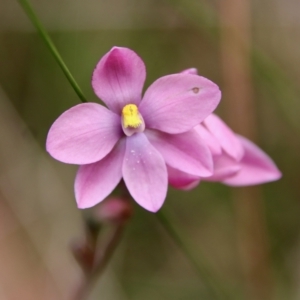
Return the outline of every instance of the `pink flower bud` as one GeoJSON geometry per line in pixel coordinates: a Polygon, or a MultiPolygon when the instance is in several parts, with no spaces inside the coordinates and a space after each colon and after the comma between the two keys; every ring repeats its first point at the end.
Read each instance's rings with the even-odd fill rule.
{"type": "Polygon", "coordinates": [[[129,201],[127,201],[127,199],[120,197],[110,197],[100,204],[95,207],[94,212],[94,217],[103,222],[113,223],[118,222],[126,222],[132,215],[132,208],[129,201]]]}

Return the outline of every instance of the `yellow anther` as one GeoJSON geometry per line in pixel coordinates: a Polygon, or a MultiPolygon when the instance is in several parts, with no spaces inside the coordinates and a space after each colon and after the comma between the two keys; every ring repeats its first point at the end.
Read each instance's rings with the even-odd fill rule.
{"type": "Polygon", "coordinates": [[[125,106],[122,111],[122,116],[123,126],[126,128],[130,127],[133,128],[138,128],[143,122],[143,121],[139,113],[137,106],[133,104],[129,104],[125,106]]]}

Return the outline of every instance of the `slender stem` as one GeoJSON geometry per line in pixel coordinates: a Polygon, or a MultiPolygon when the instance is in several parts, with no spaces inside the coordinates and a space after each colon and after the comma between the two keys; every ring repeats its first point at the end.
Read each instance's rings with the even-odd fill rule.
{"type": "Polygon", "coordinates": [[[109,238],[104,247],[97,247],[98,252],[95,255],[94,267],[90,272],[83,274],[82,278],[73,297],[70,299],[75,300],[85,300],[91,290],[93,285],[98,277],[101,275],[111,258],[115,250],[121,239],[124,229],[124,223],[120,222],[114,227],[109,238]]]}
{"type": "Polygon", "coordinates": [[[34,26],[49,49],[56,61],[59,65],[76,93],[82,102],[87,102],[87,101],[75,79],[64,62],[56,47],[52,41],[49,35],[42,24],[38,18],[29,2],[26,0],[17,0],[23,8],[28,17],[31,21],[34,26]]]}
{"type": "Polygon", "coordinates": [[[112,256],[116,247],[121,239],[124,229],[124,224],[125,223],[121,222],[115,226],[113,233],[106,246],[105,249],[100,249],[103,250],[96,254],[95,263],[95,268],[93,271],[94,276],[98,276],[102,273],[108,262],[112,256]]]}
{"type": "Polygon", "coordinates": [[[175,243],[192,265],[199,276],[203,281],[209,292],[214,299],[234,299],[231,297],[229,297],[228,292],[217,278],[214,277],[211,272],[212,268],[210,265],[209,267],[207,262],[202,254],[197,250],[198,255],[197,260],[193,255],[187,245],[186,241],[183,240],[182,235],[178,234],[179,230],[172,225],[169,216],[164,211],[160,210],[156,215],[161,224],[175,243]],[[203,259],[200,259],[201,255],[203,259]]]}

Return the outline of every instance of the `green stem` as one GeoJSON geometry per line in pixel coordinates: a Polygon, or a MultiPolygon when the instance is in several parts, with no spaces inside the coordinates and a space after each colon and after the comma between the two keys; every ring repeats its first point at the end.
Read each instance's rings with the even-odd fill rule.
{"type": "Polygon", "coordinates": [[[31,21],[34,26],[39,33],[41,37],[52,54],[56,61],[59,65],[76,93],[82,102],[87,102],[87,101],[75,79],[64,62],[62,58],[47,32],[36,15],[32,7],[28,1],[26,0],[17,0],[23,8],[28,17],[31,21]]]}
{"type": "Polygon", "coordinates": [[[80,282],[76,290],[74,295],[72,296],[71,300],[83,300],[87,298],[95,282],[101,275],[111,258],[115,250],[121,239],[124,229],[124,223],[119,221],[114,227],[105,245],[101,247],[96,247],[95,260],[93,264],[93,268],[87,273],[83,274],[82,280],[80,282]]]}
{"type": "Polygon", "coordinates": [[[212,266],[208,266],[208,263],[198,249],[197,250],[198,256],[197,254],[197,259],[194,257],[186,242],[182,239],[183,234],[179,234],[179,230],[174,226],[170,220],[169,216],[164,212],[161,209],[156,215],[161,224],[169,235],[191,264],[208,289],[208,291],[214,299],[234,299],[229,296],[228,291],[224,287],[218,279],[213,276],[210,270],[212,270],[212,266]]]}

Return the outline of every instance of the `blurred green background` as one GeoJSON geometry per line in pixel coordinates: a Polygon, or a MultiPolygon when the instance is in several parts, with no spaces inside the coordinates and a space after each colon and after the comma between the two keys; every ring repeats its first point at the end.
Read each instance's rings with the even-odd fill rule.
{"type": "MultiPolygon", "coordinates": [[[[146,87],[159,77],[195,66],[201,75],[217,83],[223,92],[222,102],[217,111],[236,131],[250,137],[274,159],[284,176],[280,181],[263,185],[259,188],[232,189],[218,183],[201,183],[194,191],[186,192],[170,189],[163,210],[172,215],[172,221],[198,261],[210,265],[210,271],[230,292],[230,299],[269,300],[300,299],[300,155],[299,83],[300,79],[300,5],[298,0],[251,0],[199,0],[112,0],[52,0],[31,0],[32,5],[89,101],[98,101],[90,85],[92,71],[100,58],[114,45],[128,47],[139,54],[145,62],[147,70],[146,87]],[[237,116],[235,108],[240,105],[242,113],[237,116]]],[[[69,250],[70,241],[83,235],[83,220],[74,200],[73,185],[76,167],[60,163],[48,156],[44,149],[47,132],[53,121],[64,111],[80,101],[16,0],[0,0],[0,262],[0,299],[68,299],[80,276],[80,270],[69,250]]],[[[134,204],[135,213],[127,228],[121,243],[104,275],[96,286],[89,299],[118,300],[180,300],[213,299],[190,263],[163,228],[157,217],[134,204]]]]}

